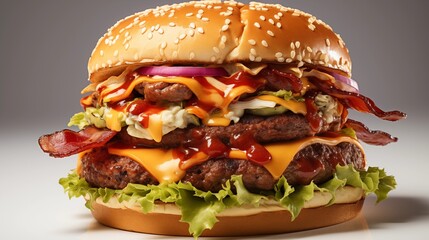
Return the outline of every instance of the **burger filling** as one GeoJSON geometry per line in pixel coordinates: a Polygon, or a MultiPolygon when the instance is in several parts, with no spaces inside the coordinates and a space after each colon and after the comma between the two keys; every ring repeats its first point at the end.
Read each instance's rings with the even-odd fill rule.
{"type": "Polygon", "coordinates": [[[399,111],[385,112],[378,108],[372,100],[360,94],[356,84],[346,84],[342,79],[352,80],[327,70],[302,67],[259,64],[230,64],[221,66],[193,67],[174,66],[148,67],[128,67],[120,76],[113,76],[101,82],[91,84],[82,91],[88,95],[81,99],[82,111],[71,118],[69,126],[78,126],[80,131],[65,130],[40,137],[39,143],[44,151],[55,157],[64,157],[79,153],[77,171],[60,181],[70,196],[85,196],[88,200],[88,206],[100,196],[105,202],[115,195],[122,201],[129,199],[140,203],[144,212],[150,212],[156,201],[173,202],[181,208],[184,221],[189,222],[193,232],[197,236],[216,220],[216,214],[228,207],[244,204],[259,204],[261,199],[273,198],[292,213],[294,218],[315,191],[330,192],[334,200],[337,188],[348,185],[360,188],[366,193],[375,192],[381,201],[395,185],[394,179],[377,168],[367,168],[364,152],[358,140],[375,145],[384,145],[397,140],[385,132],[369,130],[364,124],[348,118],[348,109],[369,113],[386,120],[394,121],[406,117],[399,111]],[[212,214],[199,222],[198,214],[212,214]]]}

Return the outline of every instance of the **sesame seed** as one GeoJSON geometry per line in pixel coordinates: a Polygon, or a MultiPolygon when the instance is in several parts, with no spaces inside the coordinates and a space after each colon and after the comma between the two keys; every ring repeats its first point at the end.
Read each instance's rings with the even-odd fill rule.
{"type": "Polygon", "coordinates": [[[147,39],[152,39],[153,37],[153,33],[151,32],[149,32],[147,37],[149,38],[147,39]]]}
{"type": "Polygon", "coordinates": [[[330,41],[327,37],[327,39],[325,39],[325,42],[328,47],[330,47],[330,41]]]}
{"type": "Polygon", "coordinates": [[[119,52],[118,50],[115,50],[113,56],[116,57],[118,56],[119,52]]]}
{"type": "Polygon", "coordinates": [[[193,22],[192,21],[189,25],[190,28],[195,29],[196,28],[196,24],[193,22]]]}
{"type": "Polygon", "coordinates": [[[278,20],[280,20],[280,15],[279,17],[276,13],[276,15],[274,15],[274,18],[278,20]]]}
{"type": "Polygon", "coordinates": [[[300,61],[297,66],[298,67],[302,67],[304,64],[304,62],[300,61]]]}
{"type": "Polygon", "coordinates": [[[297,56],[297,60],[302,61],[302,55],[298,54],[297,56]]]}
{"type": "Polygon", "coordinates": [[[204,10],[203,9],[199,9],[197,13],[199,14],[203,14],[204,12],[204,10]]]}
{"type": "Polygon", "coordinates": [[[214,56],[212,56],[211,59],[212,62],[215,62],[216,61],[216,57],[214,56]]]}
{"type": "Polygon", "coordinates": [[[195,16],[199,19],[203,18],[202,17],[202,14],[199,13],[195,16]]]}
{"type": "Polygon", "coordinates": [[[223,32],[227,31],[229,27],[229,25],[223,25],[221,29],[223,32]]]}
{"type": "Polygon", "coordinates": [[[249,60],[251,61],[255,61],[256,57],[252,54],[249,54],[249,60]]]}
{"type": "Polygon", "coordinates": [[[275,55],[276,58],[279,58],[283,56],[284,55],[280,52],[277,52],[275,55]]]}
{"type": "Polygon", "coordinates": [[[189,55],[189,59],[192,60],[194,57],[195,59],[195,53],[193,52],[192,51],[189,55]]]}
{"type": "Polygon", "coordinates": [[[277,28],[281,29],[282,27],[281,23],[279,22],[276,23],[277,28]]]}
{"type": "Polygon", "coordinates": [[[135,61],[137,61],[139,57],[138,54],[139,53],[135,53],[133,57],[135,61]]]}
{"type": "Polygon", "coordinates": [[[316,27],[315,25],[311,24],[309,24],[308,27],[310,30],[314,31],[316,27]]]}
{"type": "Polygon", "coordinates": [[[204,17],[200,20],[207,22],[210,20],[206,17],[204,17]]]}
{"type": "Polygon", "coordinates": [[[232,15],[232,11],[227,11],[224,15],[224,16],[228,16],[232,15]]]}
{"type": "Polygon", "coordinates": [[[308,52],[311,52],[309,53],[313,52],[312,48],[308,46],[306,48],[308,52]]]}
{"type": "Polygon", "coordinates": [[[187,36],[185,35],[187,34],[183,33],[179,35],[179,39],[182,40],[187,36]]]}
{"type": "Polygon", "coordinates": [[[192,37],[193,35],[194,37],[195,31],[192,29],[191,29],[188,31],[188,35],[192,37]]]}
{"type": "Polygon", "coordinates": [[[173,22],[170,22],[169,25],[171,27],[175,27],[177,25],[173,22]]]}
{"type": "Polygon", "coordinates": [[[221,38],[221,42],[224,43],[227,41],[227,38],[224,34],[221,38]]]}
{"type": "Polygon", "coordinates": [[[213,51],[216,53],[219,53],[220,52],[219,48],[215,47],[213,47],[213,51]]]}
{"type": "Polygon", "coordinates": [[[293,49],[290,53],[291,58],[295,58],[296,54],[296,53],[293,49]]]}
{"type": "Polygon", "coordinates": [[[259,18],[260,20],[265,21],[266,20],[265,16],[261,15],[259,18]]]}
{"type": "Polygon", "coordinates": [[[286,61],[288,63],[290,63],[294,60],[291,58],[287,58],[286,61]]]}
{"type": "Polygon", "coordinates": [[[100,50],[100,56],[103,56],[104,55],[104,51],[102,50],[100,50]]]}
{"type": "Polygon", "coordinates": [[[268,30],[267,33],[269,35],[273,37],[274,37],[274,33],[270,30],[268,30]]]}
{"type": "Polygon", "coordinates": [[[301,42],[297,41],[295,43],[296,48],[300,48],[300,43],[301,42]]]}
{"type": "Polygon", "coordinates": [[[261,43],[264,47],[268,47],[268,44],[266,40],[262,40],[261,43]]]}
{"type": "Polygon", "coordinates": [[[145,27],[144,26],[141,30],[141,34],[144,34],[146,32],[147,28],[145,27]]]}
{"type": "Polygon", "coordinates": [[[146,22],[147,21],[141,21],[139,24],[139,26],[143,26],[146,22]]]}
{"type": "Polygon", "coordinates": [[[198,27],[197,30],[200,34],[204,34],[204,29],[202,27],[198,27]]]}
{"type": "Polygon", "coordinates": [[[164,31],[161,27],[159,30],[158,28],[158,33],[162,35],[164,32],[164,31]]]}
{"type": "Polygon", "coordinates": [[[125,49],[128,50],[129,46],[129,43],[126,43],[125,45],[125,49]]]}
{"type": "Polygon", "coordinates": [[[231,20],[227,18],[226,20],[225,18],[225,24],[230,25],[231,24],[231,20]]]}
{"type": "Polygon", "coordinates": [[[256,45],[256,41],[253,39],[249,39],[248,42],[250,45],[256,45]]]}
{"type": "Polygon", "coordinates": [[[160,24],[157,24],[154,29],[154,30],[158,31],[156,30],[160,29],[160,24]]]}
{"type": "Polygon", "coordinates": [[[184,16],[189,17],[193,16],[193,13],[188,13],[184,16]]]}
{"type": "Polygon", "coordinates": [[[178,44],[180,40],[178,39],[180,38],[176,38],[174,41],[175,44],[178,44]]]}
{"type": "Polygon", "coordinates": [[[255,22],[254,25],[255,27],[260,28],[261,28],[261,25],[257,22],[255,22]]]}
{"type": "Polygon", "coordinates": [[[214,9],[221,9],[223,7],[221,6],[215,6],[214,9]]]}
{"type": "Polygon", "coordinates": [[[277,61],[280,62],[284,62],[285,60],[285,58],[281,57],[277,58],[277,61]]]}
{"type": "Polygon", "coordinates": [[[275,24],[274,20],[270,18],[270,19],[267,21],[273,25],[275,24]]]}
{"type": "Polygon", "coordinates": [[[295,49],[295,45],[294,42],[291,42],[290,44],[290,48],[293,49],[295,49]]]}
{"type": "Polygon", "coordinates": [[[167,43],[166,42],[162,42],[161,45],[161,49],[165,49],[167,47],[167,43]]]}

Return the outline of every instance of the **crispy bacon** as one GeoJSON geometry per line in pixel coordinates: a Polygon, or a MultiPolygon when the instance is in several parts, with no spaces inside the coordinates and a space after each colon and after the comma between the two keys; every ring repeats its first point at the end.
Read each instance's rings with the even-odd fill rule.
{"type": "Polygon", "coordinates": [[[383,146],[393,142],[397,142],[398,139],[385,132],[377,130],[371,130],[362,123],[361,122],[350,119],[348,119],[344,126],[352,128],[355,130],[358,139],[368,144],[375,145],[379,145],[383,146]]]}
{"type": "Polygon", "coordinates": [[[115,136],[117,132],[109,130],[104,129],[100,129],[93,127],[88,127],[78,132],[72,131],[67,129],[50,134],[46,135],[40,137],[38,141],[40,146],[44,152],[49,153],[50,156],[60,158],[70,156],[78,153],[92,148],[104,146],[107,142],[115,136]]]}
{"type": "Polygon", "coordinates": [[[303,86],[301,79],[293,74],[280,71],[276,69],[271,68],[267,68],[263,70],[262,70],[260,74],[259,75],[268,80],[268,88],[276,90],[286,90],[291,91],[294,93],[298,93],[302,90],[303,86]]]}
{"type": "Polygon", "coordinates": [[[310,78],[311,83],[313,84],[322,91],[327,94],[333,96],[337,98],[341,101],[344,106],[355,109],[356,110],[362,112],[370,113],[384,120],[395,121],[406,118],[406,114],[402,112],[398,111],[392,111],[386,112],[377,107],[373,101],[369,98],[365,96],[358,93],[353,92],[349,92],[338,89],[334,84],[329,81],[322,81],[315,78],[310,78]]]}

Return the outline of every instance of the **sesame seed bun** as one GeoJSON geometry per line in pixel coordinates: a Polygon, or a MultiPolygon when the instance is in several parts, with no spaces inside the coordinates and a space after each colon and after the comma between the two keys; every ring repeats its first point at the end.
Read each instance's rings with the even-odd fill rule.
{"type": "Polygon", "coordinates": [[[89,79],[93,82],[100,82],[112,75],[116,75],[123,71],[126,66],[135,65],[189,64],[198,65],[226,64],[236,62],[256,62],[282,64],[294,64],[298,66],[309,65],[329,68],[341,71],[346,75],[351,76],[351,61],[346,47],[340,36],[334,32],[331,27],[309,14],[298,10],[279,5],[256,3],[245,4],[229,1],[225,2],[213,1],[195,1],[164,6],[137,13],[117,22],[98,42],[88,62],[89,79]]]}
{"type": "MultiPolygon", "coordinates": [[[[237,207],[230,209],[226,209],[222,214],[217,216],[219,221],[212,229],[204,231],[201,236],[237,236],[271,234],[285,233],[318,228],[333,225],[347,221],[357,216],[361,210],[364,202],[363,191],[360,189],[349,187],[345,187],[337,192],[334,204],[326,206],[330,198],[324,193],[316,192],[314,197],[306,203],[305,208],[303,208],[297,218],[292,221],[290,213],[275,202],[262,204],[258,207],[250,206],[248,208],[242,207],[237,207]]],[[[120,204],[116,198],[112,198],[109,202],[105,203],[99,198],[93,204],[92,214],[97,221],[107,226],[130,231],[154,234],[185,236],[189,236],[188,224],[180,221],[181,217],[180,210],[173,204],[159,204],[152,213],[142,214],[140,206],[122,202],[120,204]]]]}

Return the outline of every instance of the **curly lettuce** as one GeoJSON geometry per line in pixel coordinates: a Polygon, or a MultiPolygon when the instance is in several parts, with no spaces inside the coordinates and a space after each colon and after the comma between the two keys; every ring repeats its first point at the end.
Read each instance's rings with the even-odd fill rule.
{"type": "Polygon", "coordinates": [[[82,196],[87,199],[86,206],[91,209],[92,205],[97,198],[106,203],[114,196],[118,198],[119,202],[131,201],[139,204],[143,213],[149,213],[154,209],[156,201],[175,204],[181,211],[181,221],[189,224],[189,233],[197,239],[205,229],[211,229],[218,221],[216,216],[226,209],[243,205],[252,205],[256,207],[263,201],[268,199],[277,201],[282,206],[291,213],[292,220],[296,218],[304,206],[305,202],[313,198],[315,191],[328,192],[332,197],[330,203],[335,199],[336,190],[347,185],[362,189],[366,195],[373,193],[377,196],[377,202],[384,200],[389,192],[395,188],[396,184],[394,177],[386,174],[384,170],[376,167],[370,167],[365,171],[359,171],[349,166],[336,166],[336,173],[331,180],[318,185],[313,182],[305,186],[291,187],[283,176],[278,180],[273,191],[259,194],[250,192],[245,188],[241,176],[234,176],[224,185],[222,190],[216,193],[202,191],[187,183],[163,183],[156,185],[128,184],[123,190],[117,190],[106,188],[93,188],[75,172],[71,172],[68,176],[59,180],[69,198],[82,196]]]}

